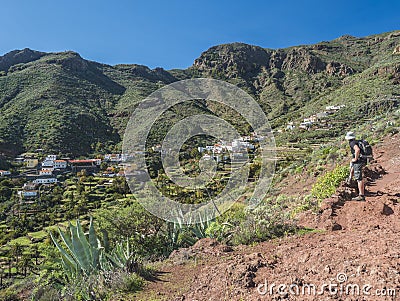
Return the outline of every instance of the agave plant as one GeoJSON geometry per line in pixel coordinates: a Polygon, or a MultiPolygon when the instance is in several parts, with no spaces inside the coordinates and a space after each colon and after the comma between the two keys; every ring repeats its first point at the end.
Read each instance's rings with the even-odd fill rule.
{"type": "Polygon", "coordinates": [[[90,218],[89,230],[87,234],[84,233],[78,218],[75,226],[70,222],[67,232],[57,228],[65,248],[58,242],[50,232],[51,238],[56,247],[60,251],[64,271],[69,279],[74,279],[80,276],[88,276],[97,274],[101,271],[109,271],[115,269],[124,269],[128,272],[133,272],[137,264],[134,260],[134,254],[130,249],[128,240],[125,244],[119,242],[111,252],[107,252],[108,241],[107,236],[103,234],[104,240],[103,245],[95,231],[92,218],[90,218]]]}
{"type": "Polygon", "coordinates": [[[206,215],[201,215],[203,214],[199,213],[199,222],[190,227],[191,231],[197,239],[200,239],[204,238],[209,237],[208,233],[206,231],[208,227],[209,227],[213,220],[208,220],[206,215]]]}
{"type": "Polygon", "coordinates": [[[183,246],[190,246],[194,244],[199,239],[210,237],[206,231],[212,222],[212,220],[207,220],[206,214],[199,213],[199,219],[197,223],[194,223],[193,215],[189,214],[184,218],[181,210],[176,216],[177,223],[167,223],[167,231],[168,237],[170,244],[170,250],[173,250],[183,246]],[[186,223],[183,222],[186,218],[186,223]]]}
{"type": "Polygon", "coordinates": [[[61,256],[63,267],[69,278],[75,278],[79,275],[87,276],[100,271],[105,259],[104,256],[104,250],[94,229],[92,218],[90,218],[89,232],[87,236],[83,232],[82,227],[78,219],[75,227],[70,221],[68,230],[64,232],[58,227],[58,231],[63,242],[66,248],[60,245],[51,233],[50,234],[53,242],[61,254],[61,256]]]}
{"type": "Polygon", "coordinates": [[[139,271],[139,264],[135,253],[131,251],[130,244],[129,246],[129,241],[127,238],[126,242],[118,242],[110,254],[105,253],[107,257],[114,267],[125,270],[126,272],[130,273],[139,271]]]}

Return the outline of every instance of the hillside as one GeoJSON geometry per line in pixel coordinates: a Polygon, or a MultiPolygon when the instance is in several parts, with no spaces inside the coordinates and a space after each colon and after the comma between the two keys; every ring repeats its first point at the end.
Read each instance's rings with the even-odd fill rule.
{"type": "Polygon", "coordinates": [[[355,190],[343,186],[337,190],[337,195],[324,201],[319,212],[305,211],[299,218],[299,225],[320,229],[311,233],[272,240],[251,246],[229,247],[209,238],[198,241],[194,246],[172,253],[169,260],[158,266],[159,270],[159,277],[148,283],[143,291],[130,298],[134,300],[282,300],[397,300],[400,293],[399,267],[400,263],[398,234],[400,230],[399,216],[400,176],[398,169],[398,163],[400,159],[400,138],[398,134],[387,138],[377,146],[377,162],[369,166],[366,173],[368,178],[366,202],[349,201],[349,196],[355,190]],[[369,285],[368,295],[351,291],[346,295],[346,285],[357,285],[361,290],[364,285],[369,285]],[[324,294],[318,294],[324,285],[335,284],[338,291],[325,287],[324,294]],[[286,285],[285,293],[278,293],[279,284],[286,285]],[[300,290],[297,295],[289,294],[289,285],[293,285],[293,291],[300,290]],[[308,293],[310,285],[315,285],[317,294],[308,293]],[[270,295],[271,284],[276,285],[270,295]],[[266,282],[269,286],[266,290],[264,286],[266,282]],[[305,293],[301,293],[304,287],[305,293]]]}
{"type": "MultiPolygon", "coordinates": [[[[161,68],[151,69],[145,66],[128,64],[111,66],[86,60],[75,52],[45,53],[26,49],[13,51],[0,57],[0,153],[11,155],[40,148],[47,151],[71,155],[78,155],[106,151],[118,151],[126,122],[137,104],[153,91],[162,86],[178,80],[196,77],[211,77],[228,81],[244,89],[253,95],[268,115],[274,127],[284,127],[288,121],[299,119],[314,113],[329,104],[348,104],[339,119],[344,120],[353,115],[366,117],[387,111],[398,104],[400,76],[400,56],[395,50],[400,44],[400,32],[396,31],[362,38],[344,36],[332,41],[275,50],[239,43],[215,46],[202,53],[190,68],[183,70],[176,69],[167,71],[161,68]]],[[[195,104],[184,105],[180,110],[166,114],[161,122],[168,121],[172,123],[188,114],[205,112],[219,114],[228,119],[234,120],[231,113],[225,113],[216,105],[195,104]]],[[[329,133],[330,137],[341,131],[337,129],[329,133]]]]}

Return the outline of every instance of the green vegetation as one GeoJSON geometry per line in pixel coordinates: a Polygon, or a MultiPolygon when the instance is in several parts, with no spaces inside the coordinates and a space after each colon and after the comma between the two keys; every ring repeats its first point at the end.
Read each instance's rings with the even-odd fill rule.
{"type": "MultiPolygon", "coordinates": [[[[348,147],[342,136],[351,129],[374,144],[384,136],[399,132],[399,76],[400,56],[391,56],[393,45],[399,45],[400,36],[390,33],[360,39],[348,37],[312,45],[273,50],[237,43],[212,47],[198,58],[193,66],[185,70],[150,69],[140,65],[125,65],[109,66],[87,61],[74,52],[40,53],[25,49],[8,55],[7,65],[0,65],[0,154],[0,168],[18,173],[22,167],[9,159],[11,155],[40,148],[59,155],[76,157],[120,151],[122,135],[130,114],[141,100],[160,87],[177,80],[195,77],[213,77],[231,82],[253,95],[272,122],[277,146],[277,169],[270,195],[255,208],[246,208],[245,201],[238,201],[225,213],[213,220],[190,225],[168,223],[148,213],[130,193],[124,178],[116,177],[113,181],[81,172],[76,175],[63,175],[60,184],[43,188],[39,199],[25,201],[17,196],[17,192],[26,181],[26,177],[0,179],[0,260],[0,300],[19,300],[22,291],[34,300],[106,300],[139,290],[154,274],[148,263],[165,259],[176,249],[191,246],[201,238],[210,237],[229,245],[252,244],[296,233],[303,234],[313,229],[297,229],[295,217],[298,213],[318,207],[323,199],[332,195],[349,172],[344,160],[348,154],[348,147]],[[315,181],[311,191],[292,196],[280,194],[277,186],[287,177],[304,176],[315,181]],[[285,130],[289,121],[300,123],[305,118],[325,110],[326,105],[347,105],[307,129],[285,130]],[[29,53],[30,60],[23,59],[29,53]]],[[[214,114],[230,122],[243,135],[252,129],[234,110],[213,101],[193,100],[175,106],[164,113],[153,126],[146,147],[146,158],[151,178],[165,195],[184,203],[200,203],[217,194],[225,187],[230,168],[229,160],[218,163],[216,176],[205,190],[188,190],[172,183],[163,170],[160,153],[152,150],[174,124],[187,117],[198,114],[214,114]]],[[[216,143],[211,136],[195,136],[184,143],[178,157],[187,176],[196,176],[200,171],[198,162],[201,155],[195,147],[216,143]]],[[[247,197],[261,168],[257,149],[250,153],[250,172],[247,197]]]]}
{"type": "Polygon", "coordinates": [[[341,182],[348,178],[349,174],[349,166],[338,166],[333,170],[318,178],[311,191],[311,195],[321,201],[322,200],[333,195],[341,182]]]}
{"type": "Polygon", "coordinates": [[[112,251],[108,251],[108,241],[101,242],[95,231],[91,218],[87,236],[85,235],[78,219],[75,226],[70,223],[68,231],[63,232],[60,228],[58,231],[65,247],[64,247],[50,234],[53,242],[61,255],[62,266],[65,277],[65,285],[72,286],[73,289],[80,288],[72,294],[78,299],[83,298],[84,300],[103,299],[108,289],[114,289],[113,278],[117,272],[119,277],[121,272],[125,273],[120,281],[124,282],[120,288],[124,291],[134,291],[141,288],[143,281],[138,274],[140,272],[139,265],[134,259],[135,254],[130,251],[129,241],[125,243],[118,242],[112,251]]]}

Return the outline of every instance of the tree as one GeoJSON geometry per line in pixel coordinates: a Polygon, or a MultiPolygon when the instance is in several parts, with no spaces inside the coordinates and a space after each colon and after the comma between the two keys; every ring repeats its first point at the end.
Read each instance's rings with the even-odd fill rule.
{"type": "Polygon", "coordinates": [[[128,192],[129,194],[129,187],[124,177],[117,177],[113,179],[112,190],[117,193],[124,195],[125,199],[128,192]]]}
{"type": "Polygon", "coordinates": [[[35,261],[35,265],[38,266],[38,260],[40,256],[39,248],[37,244],[35,244],[30,247],[30,253],[31,253],[33,258],[35,261]]]}
{"type": "Polygon", "coordinates": [[[3,285],[3,278],[4,270],[1,266],[0,269],[0,287],[4,286],[3,285]]]}
{"type": "Polygon", "coordinates": [[[20,262],[20,266],[25,278],[27,275],[27,271],[32,269],[33,266],[32,261],[32,254],[28,252],[23,254],[20,262]]]}
{"type": "Polygon", "coordinates": [[[22,254],[22,246],[18,243],[16,243],[12,245],[11,250],[11,254],[14,259],[15,257],[15,261],[16,265],[15,264],[16,270],[16,274],[18,274],[19,260],[19,258],[22,254]]]}

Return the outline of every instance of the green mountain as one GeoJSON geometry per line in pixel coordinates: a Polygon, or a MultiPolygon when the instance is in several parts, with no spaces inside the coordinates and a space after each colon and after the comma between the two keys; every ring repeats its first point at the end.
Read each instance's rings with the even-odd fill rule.
{"type": "MultiPolygon", "coordinates": [[[[9,155],[40,148],[53,152],[71,155],[81,155],[97,151],[110,151],[118,149],[127,122],[136,105],[149,94],[162,86],[178,80],[196,77],[211,77],[228,81],[244,89],[254,96],[268,115],[274,127],[282,127],[289,121],[305,117],[322,109],[328,104],[347,104],[342,113],[344,119],[351,119],[358,116],[372,116],[378,112],[388,110],[397,105],[400,94],[400,30],[361,38],[344,36],[329,42],[273,50],[240,43],[235,43],[215,46],[202,53],[192,66],[185,70],[166,70],[158,68],[152,70],[145,66],[130,64],[111,66],[86,60],[75,52],[45,53],[26,49],[13,51],[0,57],[0,152],[9,155]]],[[[231,119],[233,115],[215,104],[195,102],[183,105],[179,110],[170,110],[161,120],[170,124],[191,113],[206,112],[224,114],[231,119]]]]}

